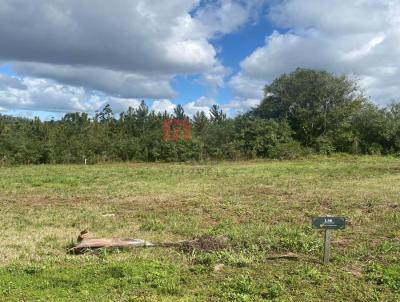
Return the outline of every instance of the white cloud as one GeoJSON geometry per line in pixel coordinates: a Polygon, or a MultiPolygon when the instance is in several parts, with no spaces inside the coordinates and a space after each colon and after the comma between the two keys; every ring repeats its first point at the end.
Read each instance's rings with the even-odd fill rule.
{"type": "Polygon", "coordinates": [[[208,116],[210,108],[213,104],[217,104],[216,100],[205,96],[201,96],[196,100],[183,105],[184,110],[187,115],[192,116],[197,112],[200,111],[198,112],[204,111],[208,116]]]}
{"type": "Polygon", "coordinates": [[[349,34],[371,32],[380,30],[389,24],[386,18],[391,5],[395,4],[397,0],[355,0],[351,1],[343,0],[321,0],[317,1],[307,0],[288,0],[284,1],[277,1],[277,4],[272,6],[270,10],[269,17],[275,24],[282,28],[297,29],[306,29],[315,28],[331,35],[336,35],[344,32],[349,34]]]}
{"type": "Polygon", "coordinates": [[[166,111],[169,113],[173,113],[174,109],[176,105],[171,102],[171,101],[167,99],[162,99],[164,100],[159,100],[153,101],[151,108],[151,110],[153,110],[156,112],[160,112],[162,113],[166,111]]]}
{"type": "MultiPolygon", "coordinates": [[[[237,115],[239,114],[243,114],[250,110],[250,109],[255,107],[260,103],[260,99],[259,98],[255,99],[251,98],[235,97],[227,103],[219,103],[221,104],[213,103],[218,105],[224,112],[228,117],[232,117],[237,115]]],[[[209,106],[208,109],[209,111],[209,106]]]]}
{"type": "Polygon", "coordinates": [[[234,1],[230,0],[218,0],[214,2],[210,2],[199,10],[195,15],[196,19],[200,21],[199,27],[200,27],[202,31],[207,32],[209,36],[231,33],[236,31],[248,22],[254,20],[258,15],[260,10],[267,1],[265,0],[252,0],[242,1],[238,0],[234,1]]]}
{"type": "Polygon", "coordinates": [[[263,88],[266,83],[262,80],[248,76],[240,72],[234,76],[230,79],[229,84],[235,95],[239,97],[258,99],[261,99],[263,95],[263,88]]]}
{"type": "Polygon", "coordinates": [[[385,36],[383,34],[381,35],[378,34],[376,37],[374,37],[369,41],[365,44],[358,48],[356,48],[347,53],[344,54],[342,58],[343,60],[352,61],[359,59],[363,58],[362,57],[367,55],[373,51],[375,47],[379,46],[385,40],[385,36]]]}
{"type": "MultiPolygon", "coordinates": [[[[185,114],[191,117],[197,112],[203,111],[207,114],[209,114],[209,111],[212,105],[217,103],[215,99],[204,96],[202,96],[194,101],[189,102],[183,105],[182,106],[185,112],[185,114]]],[[[152,110],[163,113],[165,111],[173,115],[174,109],[177,105],[166,99],[163,100],[157,100],[153,102],[150,108],[152,110]]]]}
{"type": "MultiPolygon", "coordinates": [[[[197,75],[199,83],[208,87],[208,102],[215,99],[217,89],[224,86],[230,71],[218,58],[220,54],[211,43],[221,36],[234,32],[254,21],[264,12],[265,4],[270,3],[268,18],[277,29],[266,38],[263,46],[256,49],[241,62],[241,70],[229,80],[229,86],[235,95],[228,104],[221,104],[222,108],[230,112],[242,112],[254,106],[262,98],[264,86],[281,74],[302,67],[324,69],[338,73],[348,73],[358,75],[366,94],[382,104],[400,96],[400,2],[396,0],[271,0],[173,0],[167,1],[147,0],[49,1],[1,0],[0,5],[0,64],[11,64],[21,78],[0,75],[0,106],[7,109],[47,110],[60,112],[74,110],[92,110],[108,101],[119,110],[130,105],[137,106],[138,99],[147,98],[157,99],[152,105],[155,110],[173,110],[174,104],[169,100],[177,96],[170,83],[178,75],[197,75]]],[[[203,97],[184,105],[189,114],[198,110],[208,111],[207,99],[203,97]]]]}
{"type": "MultiPolygon", "coordinates": [[[[85,105],[77,101],[56,100],[49,95],[50,85],[63,85],[73,90],[72,95],[93,94],[100,92],[110,97],[135,99],[142,98],[168,99],[177,96],[170,84],[174,77],[182,74],[201,75],[200,81],[212,91],[223,85],[227,70],[217,59],[217,51],[209,40],[218,36],[236,31],[254,17],[265,0],[219,0],[215,1],[185,0],[158,1],[154,0],[115,0],[81,1],[77,0],[61,1],[39,0],[41,1],[2,0],[0,4],[0,37],[2,44],[0,51],[0,62],[12,63],[14,70],[29,81],[46,79],[46,92],[42,92],[53,101],[51,105],[38,100],[31,94],[22,96],[23,89],[19,89],[20,101],[13,100],[13,104],[39,110],[54,110],[61,111],[68,108],[85,109],[85,105]]],[[[1,100],[11,105],[10,96],[1,100]]],[[[4,98],[8,92],[6,88],[1,92],[4,98]]],[[[59,92],[59,86],[54,86],[53,90],[59,92]]]]}
{"type": "Polygon", "coordinates": [[[2,75],[0,77],[0,87],[4,87],[0,91],[0,106],[5,110],[12,110],[16,109],[25,110],[35,110],[39,109],[44,111],[57,112],[65,112],[78,111],[93,112],[102,108],[109,103],[115,112],[120,112],[126,110],[129,106],[136,107],[141,103],[136,99],[132,99],[120,98],[99,94],[88,93],[84,88],[60,84],[50,80],[35,78],[20,78],[2,75]],[[2,84],[6,82],[6,87],[2,84]],[[13,85],[8,84],[13,82],[13,85]]]}
{"type": "MultiPolygon", "coordinates": [[[[123,98],[111,96],[100,93],[94,93],[89,91],[82,87],[60,84],[48,79],[38,78],[18,78],[14,76],[0,75],[0,111],[19,110],[37,110],[38,107],[41,111],[58,112],[87,112],[92,113],[103,108],[106,104],[110,104],[115,113],[125,111],[130,107],[137,108],[140,104],[141,100],[133,98],[123,98]]],[[[230,116],[243,112],[258,104],[259,99],[249,99],[243,100],[235,99],[226,104],[219,104],[221,108],[230,116]]],[[[194,101],[189,102],[183,105],[186,114],[192,116],[198,111],[203,111],[208,115],[210,109],[213,104],[218,104],[214,98],[202,96],[194,101]]],[[[176,105],[168,99],[160,99],[152,102],[150,109],[162,113],[165,111],[172,114],[176,105]]]]}
{"type": "Polygon", "coordinates": [[[221,105],[221,108],[226,111],[227,111],[230,116],[239,114],[243,114],[255,107],[259,104],[261,99],[259,98],[256,99],[252,98],[242,98],[236,97],[228,103],[226,104],[221,105]]]}
{"type": "Polygon", "coordinates": [[[126,111],[129,107],[136,108],[140,106],[141,102],[141,100],[135,99],[119,98],[115,97],[105,97],[102,101],[100,98],[101,107],[103,107],[107,104],[109,104],[114,112],[119,113],[126,111]]]}
{"type": "Polygon", "coordinates": [[[192,38],[191,28],[182,26],[186,19],[192,19],[189,12],[198,4],[198,0],[171,0],[167,3],[145,0],[117,0],[112,2],[104,0],[83,2],[78,0],[62,1],[54,1],[44,0],[34,3],[9,0],[3,0],[3,8],[0,12],[0,34],[3,46],[0,50],[0,57],[24,62],[28,61],[65,65],[92,66],[115,70],[138,72],[151,70],[168,73],[173,72],[199,72],[213,65],[215,61],[215,51],[205,35],[192,38]]]}
{"type": "Polygon", "coordinates": [[[336,0],[289,0],[278,1],[270,8],[269,19],[284,31],[280,32],[276,30],[266,38],[264,46],[258,48],[241,62],[241,72],[229,82],[236,90],[236,96],[242,99],[256,96],[252,93],[244,91],[242,83],[244,77],[249,82],[256,81],[267,84],[283,73],[291,72],[299,67],[322,69],[337,73],[355,74],[360,80],[361,87],[365,90],[366,95],[371,97],[374,101],[383,104],[400,97],[400,82],[398,82],[400,71],[400,2],[392,0],[358,0],[354,1],[336,0]]]}
{"type": "Polygon", "coordinates": [[[219,106],[228,116],[234,116],[238,114],[245,113],[245,112],[259,104],[260,99],[256,99],[246,98],[248,99],[235,98],[227,103],[219,103],[213,98],[202,96],[196,100],[188,103],[183,106],[184,110],[187,115],[192,116],[197,112],[204,111],[209,117],[211,106],[215,104],[219,106]]]}
{"type": "Polygon", "coordinates": [[[229,69],[220,64],[217,64],[212,68],[208,71],[203,73],[199,80],[197,82],[207,87],[208,89],[208,94],[211,95],[215,96],[217,92],[218,88],[220,88],[224,86],[225,82],[225,77],[226,77],[231,73],[229,69]]]}
{"type": "Polygon", "coordinates": [[[13,64],[13,68],[19,75],[32,77],[33,76],[40,78],[55,79],[62,83],[78,87],[83,87],[89,90],[98,90],[117,97],[134,98],[155,98],[172,97],[177,96],[170,84],[172,76],[168,75],[162,75],[150,73],[134,73],[121,71],[117,71],[96,67],[76,67],[68,65],[59,65],[39,63],[21,63],[17,62],[13,64]]]}
{"type": "Polygon", "coordinates": [[[193,28],[184,23],[200,23],[190,15],[190,11],[198,5],[199,0],[173,0],[163,3],[156,1],[140,0],[92,1],[51,1],[43,0],[35,3],[4,0],[0,11],[0,37],[2,44],[0,51],[0,59],[12,64],[14,69],[25,76],[52,79],[60,83],[97,90],[117,97],[136,98],[170,98],[176,95],[169,83],[177,73],[204,73],[218,64],[215,48],[207,41],[211,33],[198,31],[193,36],[193,28]]]}
{"type": "Polygon", "coordinates": [[[260,102],[263,96],[263,89],[266,83],[265,81],[239,72],[239,73],[232,77],[229,82],[229,86],[231,87],[234,97],[228,104],[224,105],[223,109],[227,110],[233,114],[241,114],[257,106],[260,102]]]}

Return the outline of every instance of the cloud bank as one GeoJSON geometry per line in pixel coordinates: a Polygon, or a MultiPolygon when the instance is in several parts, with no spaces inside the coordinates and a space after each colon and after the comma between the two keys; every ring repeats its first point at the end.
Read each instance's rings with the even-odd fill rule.
{"type": "Polygon", "coordinates": [[[197,77],[196,83],[207,87],[208,95],[187,102],[183,107],[191,114],[198,110],[208,110],[211,104],[219,101],[215,98],[221,88],[230,89],[233,96],[229,102],[221,105],[226,111],[243,112],[257,105],[263,95],[263,86],[281,74],[292,71],[298,67],[323,69],[337,73],[355,74],[366,94],[381,105],[400,98],[400,3],[396,0],[218,0],[171,0],[167,1],[145,0],[89,0],[85,1],[71,0],[1,0],[0,5],[0,65],[9,64],[17,75],[0,74],[0,110],[23,110],[60,112],[97,110],[107,102],[118,112],[139,104],[139,99],[154,99],[152,109],[172,111],[174,105],[171,100],[179,96],[171,84],[178,75],[193,75],[197,77]],[[255,49],[241,60],[239,71],[223,64],[224,50],[215,49],[213,42],[228,34],[240,34],[240,30],[263,18],[271,24],[263,45],[255,49]],[[266,6],[268,14],[260,15],[266,6]]]}
{"type": "Polygon", "coordinates": [[[241,100],[261,96],[262,85],[270,82],[280,74],[290,72],[299,67],[322,69],[337,73],[354,74],[360,79],[360,84],[366,95],[379,104],[385,104],[393,100],[400,100],[400,2],[396,0],[357,0],[353,1],[339,0],[287,0],[277,1],[270,7],[268,18],[274,25],[276,29],[272,34],[266,37],[264,46],[257,48],[241,62],[241,72],[233,77],[230,82],[241,100]],[[247,92],[247,88],[250,83],[254,85],[258,84],[259,95],[254,95],[254,90],[247,92]]]}
{"type": "Polygon", "coordinates": [[[126,99],[127,104],[131,104],[130,100],[139,98],[166,99],[174,98],[178,95],[171,86],[171,82],[176,75],[189,74],[200,75],[200,82],[214,90],[223,85],[228,70],[217,60],[217,51],[210,42],[212,38],[236,31],[250,19],[257,7],[264,2],[259,0],[245,1],[229,1],[171,0],[167,1],[145,0],[90,0],[86,1],[74,0],[40,0],[36,1],[4,0],[0,2],[0,39],[2,43],[0,50],[0,62],[7,62],[22,79],[18,82],[25,87],[16,90],[7,86],[8,82],[18,81],[10,77],[0,79],[3,89],[0,105],[6,108],[29,108],[41,110],[83,110],[94,109],[98,104],[92,96],[106,95],[109,99],[113,98],[126,99]],[[39,98],[39,87],[47,90],[42,90],[43,96],[39,98]]]}

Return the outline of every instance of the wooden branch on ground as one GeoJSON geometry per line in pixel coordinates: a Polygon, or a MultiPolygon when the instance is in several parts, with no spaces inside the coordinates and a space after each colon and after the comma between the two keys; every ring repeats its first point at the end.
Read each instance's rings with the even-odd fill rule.
{"type": "Polygon", "coordinates": [[[155,245],[153,243],[140,239],[131,239],[109,238],[99,238],[97,239],[85,239],[71,249],[70,248],[70,252],[75,253],[81,253],[88,249],[111,248],[123,248],[146,247],[150,247],[155,245]]]}
{"type": "Polygon", "coordinates": [[[154,243],[139,239],[104,238],[88,238],[87,231],[83,230],[77,238],[78,244],[69,250],[72,253],[77,254],[84,253],[85,251],[103,248],[113,249],[114,248],[126,248],[149,247],[177,247],[187,251],[196,250],[208,251],[219,250],[227,247],[227,238],[223,237],[215,237],[205,236],[194,239],[174,242],[160,242],[154,243]]]}
{"type": "Polygon", "coordinates": [[[80,233],[77,240],[78,244],[69,250],[72,253],[77,254],[85,252],[87,250],[93,249],[108,248],[126,248],[145,247],[149,247],[156,246],[152,243],[141,239],[132,239],[110,238],[87,238],[87,231],[85,230],[80,233]]]}

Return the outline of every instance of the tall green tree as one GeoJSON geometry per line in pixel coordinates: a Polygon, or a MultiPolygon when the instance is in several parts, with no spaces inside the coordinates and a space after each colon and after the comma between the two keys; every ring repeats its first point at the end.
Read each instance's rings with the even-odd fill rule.
{"type": "Polygon", "coordinates": [[[184,109],[179,103],[174,109],[174,116],[176,119],[180,119],[182,120],[187,118],[187,117],[185,113],[184,109]]]}
{"type": "Polygon", "coordinates": [[[192,126],[194,133],[198,135],[200,137],[204,137],[205,134],[210,121],[204,112],[204,111],[199,112],[199,111],[195,113],[193,117],[192,126]]]}
{"type": "Polygon", "coordinates": [[[226,115],[223,111],[218,105],[215,104],[211,106],[210,113],[210,121],[213,123],[222,124],[225,120],[226,122],[226,115]]]}
{"type": "Polygon", "coordinates": [[[315,146],[321,136],[330,137],[337,135],[345,123],[351,119],[352,115],[360,109],[366,101],[365,97],[359,92],[356,81],[346,76],[340,76],[324,71],[298,68],[295,72],[288,74],[284,74],[265,87],[264,92],[264,98],[260,105],[251,112],[253,116],[269,119],[287,120],[289,124],[294,132],[294,137],[307,146],[315,146]]]}

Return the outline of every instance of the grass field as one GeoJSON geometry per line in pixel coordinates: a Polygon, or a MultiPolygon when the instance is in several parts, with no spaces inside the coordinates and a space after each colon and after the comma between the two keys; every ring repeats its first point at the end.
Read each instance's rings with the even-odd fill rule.
{"type": "Polygon", "coordinates": [[[296,161],[261,161],[196,164],[110,164],[87,166],[72,165],[0,167],[0,301],[296,301],[395,301],[400,299],[400,159],[385,157],[319,157],[296,161]],[[171,248],[152,248],[117,251],[104,251],[82,255],[71,255],[66,252],[83,228],[100,237],[139,238],[157,242],[189,239],[203,235],[228,237],[228,248],[209,252],[171,248]],[[342,215],[348,218],[347,230],[334,232],[331,263],[326,266],[321,265],[322,245],[322,232],[311,229],[311,216],[342,215]],[[289,252],[295,253],[299,258],[295,260],[267,258],[289,252]]]}

